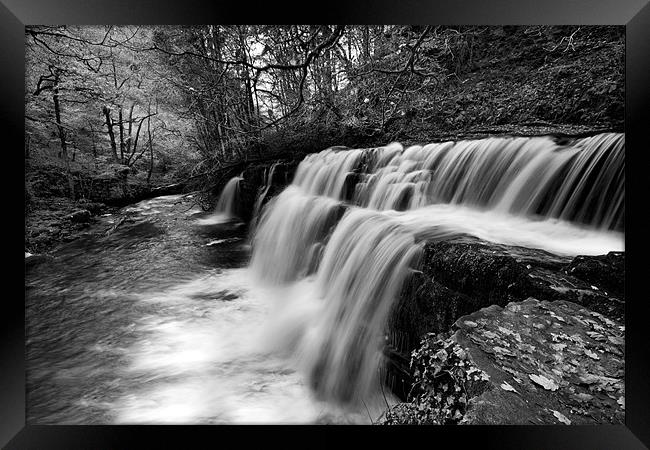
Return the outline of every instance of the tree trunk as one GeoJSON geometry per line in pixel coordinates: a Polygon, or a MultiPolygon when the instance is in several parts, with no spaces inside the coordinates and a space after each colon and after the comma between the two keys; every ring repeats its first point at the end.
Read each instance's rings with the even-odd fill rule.
{"type": "Polygon", "coordinates": [[[57,129],[60,140],[63,158],[65,162],[67,179],[68,179],[69,193],[70,198],[74,200],[75,196],[73,178],[71,173],[70,162],[68,158],[66,136],[66,132],[61,121],[61,110],[59,98],[59,89],[58,85],[59,79],[59,75],[57,71],[56,73],[53,91],[53,99],[57,129]]]}
{"type": "Polygon", "coordinates": [[[126,154],[130,156],[127,157],[130,159],[132,154],[131,150],[132,140],[131,141],[132,135],[133,114],[134,106],[135,108],[135,103],[133,103],[130,108],[129,114],[128,127],[128,136],[126,142],[126,150],[127,148],[126,154]]]}
{"type": "Polygon", "coordinates": [[[120,145],[120,162],[124,164],[124,132],[123,115],[122,106],[120,106],[118,112],[119,127],[120,145]]]}
{"type": "MultiPolygon", "coordinates": [[[[137,128],[135,138],[127,160],[127,165],[132,165],[135,163],[135,159],[132,163],[131,160],[134,156],[137,150],[137,148],[139,136],[143,122],[144,122],[144,118],[140,120],[140,121],[137,128]]],[[[149,116],[148,119],[150,118],[149,116]]],[[[130,144],[130,139],[129,142],[130,144]]]]}
{"type": "Polygon", "coordinates": [[[92,122],[88,121],[90,130],[91,132],[91,138],[92,146],[93,158],[97,158],[97,154],[96,139],[94,129],[92,122]]]}
{"type": "Polygon", "coordinates": [[[150,161],[148,173],[147,178],[147,184],[150,184],[150,179],[152,174],[154,162],[153,142],[150,125],[150,121],[151,117],[146,118],[148,122],[147,129],[149,142],[150,156],[150,161]]]}
{"type": "MultiPolygon", "coordinates": [[[[242,65],[242,75],[244,87],[244,95],[246,107],[247,122],[247,130],[250,130],[250,126],[254,124],[254,116],[255,106],[252,83],[248,67],[242,65]]],[[[249,56],[247,47],[245,34],[242,26],[238,26],[240,50],[240,54],[243,61],[249,63],[249,56]]]]}
{"type": "Polygon", "coordinates": [[[364,64],[369,62],[371,53],[370,50],[370,31],[369,26],[363,26],[362,39],[362,60],[364,64]]]}
{"type": "Polygon", "coordinates": [[[30,159],[30,147],[31,137],[28,133],[26,136],[25,145],[25,159],[30,159]]]}
{"type": "Polygon", "coordinates": [[[114,125],[111,118],[110,113],[110,109],[104,105],[103,112],[105,116],[106,123],[110,140],[113,158],[117,163],[118,159],[117,148],[115,136],[113,128],[114,125]]]}

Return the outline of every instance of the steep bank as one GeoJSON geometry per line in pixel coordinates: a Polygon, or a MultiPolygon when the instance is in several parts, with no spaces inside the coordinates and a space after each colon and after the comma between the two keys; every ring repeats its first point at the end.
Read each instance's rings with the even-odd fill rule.
{"type": "Polygon", "coordinates": [[[588,27],[557,27],[531,26],[521,27],[484,28],[464,39],[459,38],[458,49],[453,56],[448,54],[446,64],[456,72],[442,83],[429,102],[407,111],[387,127],[391,138],[395,140],[424,138],[428,127],[450,137],[459,132],[492,134],[500,132],[516,133],[532,129],[546,133],[565,132],[571,133],[596,129],[623,132],[625,78],[624,71],[625,37],[622,29],[615,27],[604,27],[598,30],[588,27]]]}

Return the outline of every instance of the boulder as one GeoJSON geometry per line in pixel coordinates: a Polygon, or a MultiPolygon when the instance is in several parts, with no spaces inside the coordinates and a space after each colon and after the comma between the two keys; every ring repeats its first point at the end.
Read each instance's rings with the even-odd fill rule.
{"type": "Polygon", "coordinates": [[[424,248],[420,267],[406,279],[402,291],[389,319],[389,331],[405,334],[407,343],[405,351],[410,352],[426,333],[446,332],[459,317],[491,305],[503,306],[510,302],[523,300],[529,297],[543,298],[549,300],[567,300],[583,305],[612,319],[623,320],[624,300],[622,288],[624,273],[623,264],[624,256],[619,253],[593,257],[579,256],[574,259],[555,255],[541,250],[495,244],[467,237],[445,241],[427,243],[424,248]]]}
{"type": "Polygon", "coordinates": [[[78,210],[69,215],[68,217],[72,222],[79,223],[85,223],[89,222],[91,218],[91,214],[90,211],[83,209],[85,210],[78,210]]]}
{"type": "Polygon", "coordinates": [[[624,299],[625,261],[625,252],[611,252],[606,255],[594,256],[578,256],[569,264],[562,269],[564,273],[573,277],[583,280],[604,290],[609,295],[613,295],[624,299]]]}
{"type": "Polygon", "coordinates": [[[152,197],[171,195],[179,194],[183,191],[185,187],[185,183],[175,183],[167,185],[156,187],[151,189],[149,195],[152,197]]]}
{"type": "MultiPolygon", "coordinates": [[[[274,161],[248,166],[243,172],[243,178],[239,184],[239,190],[238,213],[239,217],[246,221],[251,220],[253,215],[257,199],[261,192],[266,186],[266,175],[274,161]]],[[[266,204],[269,200],[280,193],[286,186],[290,184],[298,164],[297,161],[281,161],[275,168],[272,179],[268,180],[270,185],[265,197],[264,197],[262,206],[266,204]]]]}
{"type": "Polygon", "coordinates": [[[490,376],[490,385],[482,394],[470,399],[466,413],[461,423],[474,424],[551,424],[624,423],[625,398],[624,381],[624,325],[569,301],[540,301],[531,298],[522,302],[510,303],[504,308],[493,306],[463,317],[456,322],[457,331],[451,339],[467,350],[476,366],[490,376]]]}
{"type": "Polygon", "coordinates": [[[508,303],[504,308],[494,305],[462,317],[456,321],[452,335],[446,339],[441,339],[432,334],[427,335],[418,350],[413,353],[412,365],[415,386],[408,402],[399,404],[387,412],[384,423],[532,424],[624,424],[625,399],[624,380],[624,325],[570,301],[541,301],[530,298],[520,302],[508,303]]]}

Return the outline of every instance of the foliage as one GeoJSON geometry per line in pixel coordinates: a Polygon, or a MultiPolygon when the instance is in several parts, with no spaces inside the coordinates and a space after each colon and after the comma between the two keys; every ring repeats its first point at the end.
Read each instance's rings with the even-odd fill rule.
{"type": "Polygon", "coordinates": [[[429,333],[422,341],[420,347],[413,352],[410,365],[413,372],[414,382],[408,401],[394,406],[387,411],[381,423],[389,425],[400,424],[456,424],[461,421],[466,411],[469,399],[477,395],[484,389],[489,378],[487,374],[476,367],[465,350],[454,342],[437,339],[434,333],[429,333]]]}
{"type": "Polygon", "coordinates": [[[531,124],[568,124],[615,129],[622,127],[624,98],[624,33],[622,27],[562,26],[509,26],[297,25],[204,25],[200,26],[31,26],[26,28],[26,156],[34,166],[58,166],[66,171],[71,191],[77,173],[101,170],[105,161],[126,165],[154,179],[163,174],[208,184],[222,168],[253,159],[270,159],[284,152],[297,156],[333,145],[375,145],[395,140],[406,143],[430,141],[435,136],[499,127],[516,132],[519,127],[531,124]],[[322,139],[315,143],[314,129],[322,139]]]}
{"type": "Polygon", "coordinates": [[[26,28],[26,54],[27,64],[25,94],[26,118],[26,158],[29,167],[51,167],[51,171],[64,166],[72,185],[82,176],[103,170],[106,165],[116,162],[133,168],[134,172],[152,170],[154,161],[173,148],[176,152],[179,163],[195,157],[188,142],[186,130],[190,128],[189,123],[178,113],[182,105],[156,58],[138,51],[130,46],[147,41],[150,37],[150,30],[134,27],[95,27],[35,26],[26,28]]]}

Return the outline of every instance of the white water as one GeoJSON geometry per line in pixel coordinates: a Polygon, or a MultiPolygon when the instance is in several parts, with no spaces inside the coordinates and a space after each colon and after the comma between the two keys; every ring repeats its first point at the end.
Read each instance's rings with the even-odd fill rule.
{"type": "MultiPolygon", "coordinates": [[[[450,142],[403,148],[398,143],[363,153],[367,168],[363,171],[351,202],[358,205],[375,209],[413,209],[436,203],[458,204],[528,216],[540,215],[574,221],[604,229],[619,228],[623,219],[624,180],[624,135],[611,133],[578,140],[573,145],[559,146],[547,137],[527,138],[494,138],[472,141],[450,142]]],[[[317,182],[321,188],[320,176],[331,174],[329,160],[351,161],[352,156],[333,152],[327,155],[313,155],[309,166],[303,169],[303,176],[315,180],[312,184],[300,183],[300,172],[295,181],[308,192],[343,199],[338,189],[313,189],[317,182]],[[324,169],[317,161],[328,166],[324,169]]],[[[346,171],[338,172],[338,182],[346,171]]],[[[354,155],[357,161],[362,155],[354,155]]]]}
{"type": "MultiPolygon", "coordinates": [[[[247,269],[230,269],[204,275],[163,292],[141,295],[137,301],[154,306],[155,311],[141,318],[135,326],[147,337],[129,349],[130,364],[121,375],[126,378],[140,377],[142,388],[128,394],[112,405],[116,424],[154,423],[159,424],[235,423],[240,424],[289,423],[369,423],[368,413],[351,413],[316,399],[305,382],[299,367],[286,355],[291,348],[287,328],[277,328],[283,321],[271,321],[282,309],[277,307],[280,299],[302,290],[303,294],[311,292],[311,286],[305,284],[286,289],[259,289],[250,277],[247,269]],[[225,291],[234,298],[229,301],[220,300],[225,291]]],[[[305,321],[300,317],[311,306],[307,300],[301,305],[293,304],[291,314],[283,313],[283,320],[294,328],[305,321]]],[[[369,405],[374,420],[381,414],[381,404],[369,405]]]]}
{"type": "Polygon", "coordinates": [[[212,225],[224,223],[231,221],[237,217],[236,212],[236,205],[238,200],[239,184],[243,177],[239,176],[240,177],[234,177],[227,182],[219,198],[214,212],[210,216],[198,220],[197,223],[201,225],[212,225]]]}
{"type": "Polygon", "coordinates": [[[253,217],[252,221],[253,225],[257,224],[261,212],[262,206],[270,188],[271,187],[276,168],[279,163],[275,162],[269,168],[265,170],[264,186],[260,187],[260,191],[258,195],[255,203],[252,217],[253,217]]]}
{"type": "Polygon", "coordinates": [[[308,391],[300,382],[296,373],[286,366],[285,361],[263,350],[261,332],[269,305],[251,292],[245,269],[235,269],[201,277],[166,292],[146,296],[139,301],[155,304],[158,312],[142,319],[139,328],[149,336],[131,351],[133,364],[127,369],[134,373],[160,374],[160,379],[145,380],[150,387],[126,398],[115,408],[119,413],[117,423],[226,423],[303,422],[315,418],[319,412],[310,400],[308,391]],[[235,293],[237,300],[207,302],[203,297],[225,290],[235,293]]]}

